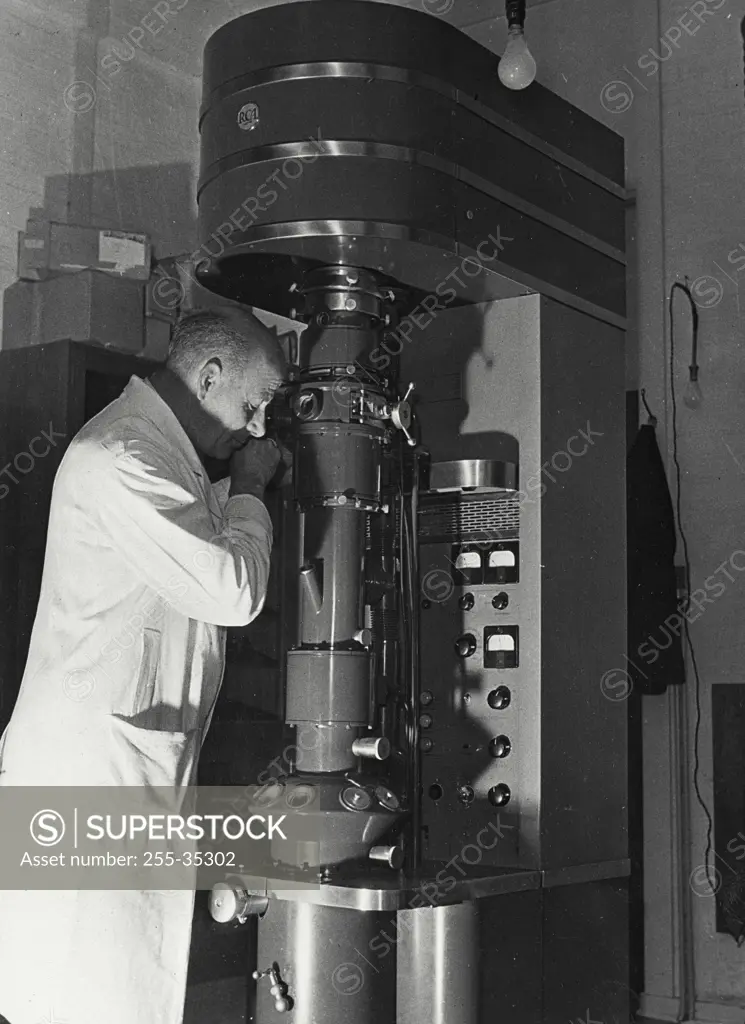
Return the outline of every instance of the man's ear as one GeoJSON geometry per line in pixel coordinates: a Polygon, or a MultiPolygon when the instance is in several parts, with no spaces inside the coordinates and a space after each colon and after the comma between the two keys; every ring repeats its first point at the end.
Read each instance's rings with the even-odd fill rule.
{"type": "Polygon", "coordinates": [[[216,356],[204,364],[199,374],[198,385],[198,397],[202,401],[219,382],[221,378],[223,369],[221,360],[216,356]]]}

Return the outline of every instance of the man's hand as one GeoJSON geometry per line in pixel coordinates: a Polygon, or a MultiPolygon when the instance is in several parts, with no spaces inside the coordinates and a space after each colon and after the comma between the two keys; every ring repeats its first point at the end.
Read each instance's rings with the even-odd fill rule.
{"type": "Polygon", "coordinates": [[[251,440],[242,448],[235,452],[230,461],[231,488],[230,495],[251,494],[263,499],[264,492],[267,485],[273,478],[282,459],[282,454],[276,442],[270,438],[251,440]]]}

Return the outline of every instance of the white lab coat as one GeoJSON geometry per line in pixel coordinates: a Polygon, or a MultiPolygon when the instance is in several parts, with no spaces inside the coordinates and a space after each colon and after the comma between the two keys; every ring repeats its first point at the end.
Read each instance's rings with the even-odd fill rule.
{"type": "MultiPolygon", "coordinates": [[[[251,496],[223,497],[212,487],[194,449],[171,410],[149,384],[134,376],[120,397],[86,425],[69,446],[55,480],[41,594],[20,694],[10,723],[0,743],[0,786],[160,785],[178,788],[194,783],[197,758],[221,684],[224,665],[224,626],[248,624],[261,610],[266,592],[272,536],[269,516],[261,500],[251,496]]],[[[81,891],[36,892],[0,891],[0,1012],[13,1024],[178,1024],[182,1019],[193,905],[193,892],[81,891]]]]}

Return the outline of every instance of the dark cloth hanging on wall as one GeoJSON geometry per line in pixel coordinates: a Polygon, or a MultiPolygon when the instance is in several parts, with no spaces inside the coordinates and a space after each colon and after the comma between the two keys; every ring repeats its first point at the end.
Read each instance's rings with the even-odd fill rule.
{"type": "Polygon", "coordinates": [[[663,461],[658,447],[654,425],[644,425],[640,429],[627,456],[628,633],[627,638],[629,672],[634,688],[645,694],[662,694],[668,686],[684,683],[683,631],[684,623],[677,587],[674,559],[676,544],[674,512],[663,461]]]}

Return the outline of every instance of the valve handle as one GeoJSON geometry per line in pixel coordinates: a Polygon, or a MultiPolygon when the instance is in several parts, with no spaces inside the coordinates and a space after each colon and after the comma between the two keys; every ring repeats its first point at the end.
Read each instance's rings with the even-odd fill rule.
{"type": "Polygon", "coordinates": [[[258,982],[262,977],[267,977],[271,980],[270,993],[274,1000],[275,1010],[279,1013],[284,1013],[289,1011],[292,1007],[293,1003],[291,998],[287,994],[288,990],[288,986],[282,981],[278,964],[274,963],[268,968],[262,971],[256,970],[252,972],[252,978],[258,982]]]}
{"type": "Polygon", "coordinates": [[[410,382],[404,395],[391,410],[390,417],[395,427],[403,432],[406,438],[408,446],[416,446],[416,441],[408,431],[412,421],[412,411],[408,399],[410,395],[415,388],[414,382],[410,382]]]}

